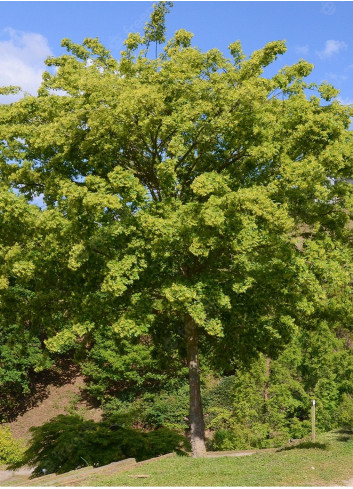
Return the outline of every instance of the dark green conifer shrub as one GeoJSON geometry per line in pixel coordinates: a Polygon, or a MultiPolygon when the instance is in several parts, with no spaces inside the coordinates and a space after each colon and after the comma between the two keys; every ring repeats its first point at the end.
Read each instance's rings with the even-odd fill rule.
{"type": "Polygon", "coordinates": [[[303,438],[309,435],[311,431],[310,413],[311,409],[311,399],[316,399],[316,423],[317,431],[322,432],[343,426],[348,427],[353,426],[353,358],[349,332],[341,329],[334,333],[323,320],[311,330],[301,332],[276,359],[271,359],[267,369],[265,356],[252,363],[251,368],[239,368],[234,376],[224,379],[205,396],[205,416],[207,428],[213,431],[214,435],[209,445],[212,450],[244,449],[254,447],[264,448],[282,445],[292,438],[303,438]]]}

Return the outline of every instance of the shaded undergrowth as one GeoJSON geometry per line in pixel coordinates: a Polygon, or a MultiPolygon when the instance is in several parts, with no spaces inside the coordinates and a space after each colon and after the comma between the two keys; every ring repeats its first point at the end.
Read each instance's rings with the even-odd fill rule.
{"type": "Polygon", "coordinates": [[[139,461],[172,452],[182,455],[186,453],[190,448],[188,440],[178,432],[165,428],[147,432],[121,426],[112,418],[99,422],[84,419],[77,415],[59,415],[41,426],[31,428],[32,437],[22,459],[8,467],[13,470],[25,465],[36,466],[32,476],[37,477],[44,474],[55,473],[59,474],[89,465],[95,467],[130,458],[134,458],[139,461]]]}
{"type": "Polygon", "coordinates": [[[278,452],[291,450],[298,449],[317,449],[326,450],[330,447],[328,443],[323,443],[308,441],[304,441],[297,444],[295,444],[291,446],[286,446],[276,451],[278,452]]]}

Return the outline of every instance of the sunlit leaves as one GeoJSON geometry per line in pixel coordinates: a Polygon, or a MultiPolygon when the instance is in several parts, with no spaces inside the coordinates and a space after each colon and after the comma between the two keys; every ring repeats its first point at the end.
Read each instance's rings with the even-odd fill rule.
{"type": "Polygon", "coordinates": [[[202,345],[216,356],[234,359],[260,351],[274,354],[289,341],[297,327],[313,327],[316,318],[333,315],[352,317],[351,295],[352,263],[350,219],[353,215],[353,193],[351,184],[353,139],[349,129],[352,109],[332,99],[338,94],[329,84],[308,84],[305,80],[313,66],[302,60],[267,77],[267,67],[286,50],[284,41],[273,41],[246,58],[238,41],[229,45],[231,60],[216,49],[203,52],[192,45],[192,34],[182,29],[169,39],[159,56],[148,56],[148,46],[165,40],[165,16],[170,4],[161,2],[155,9],[143,35],[129,34],[121,58],[116,61],[97,39],[88,38],[80,45],[64,39],[68,53],[46,63],[58,67],[54,74],[45,73],[39,95],[0,107],[1,152],[0,171],[5,188],[14,187],[28,199],[42,194],[47,208],[34,210],[24,199],[12,197],[9,213],[5,204],[0,208],[3,221],[26,215],[36,231],[20,241],[15,223],[11,241],[1,243],[3,291],[12,286],[11,280],[29,287],[34,296],[32,318],[45,337],[53,337],[52,350],[92,338],[92,330],[109,328],[116,338],[137,338],[142,335],[169,340],[170,349],[182,349],[185,320],[189,316],[204,334],[202,345]],[[74,324],[95,324],[94,329],[72,334],[74,324]],[[45,321],[40,319],[39,308],[45,309],[45,321]]]}

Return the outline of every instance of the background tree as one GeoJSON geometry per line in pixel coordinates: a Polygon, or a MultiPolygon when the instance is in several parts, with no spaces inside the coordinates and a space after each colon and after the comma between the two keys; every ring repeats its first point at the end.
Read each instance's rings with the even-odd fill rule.
{"type": "MultiPolygon", "coordinates": [[[[63,40],[69,54],[47,60],[47,65],[57,67],[55,74],[45,73],[38,94],[1,107],[2,179],[29,199],[43,192],[46,209],[40,212],[48,222],[44,257],[48,256],[46,280],[38,279],[36,291],[48,290],[48,283],[61,292],[59,312],[50,311],[46,329],[48,350],[60,352],[78,343],[81,351],[90,346],[95,330],[109,328],[119,339],[150,337],[155,349],[167,355],[177,351],[189,372],[191,438],[194,455],[204,454],[204,425],[200,390],[199,351],[206,351],[216,367],[225,370],[241,360],[248,363],[261,352],[273,358],[289,342],[299,327],[315,328],[320,318],[338,316],[352,324],[351,289],[352,272],[351,233],[347,225],[352,216],[352,187],[346,180],[352,176],[352,137],[349,129],[352,110],[333,99],[339,93],[326,83],[318,86],[303,81],[313,67],[302,60],[270,77],[264,75],[265,68],[286,51],[284,41],[272,42],[246,59],[238,41],[230,45],[231,60],[215,48],[205,53],[191,45],[192,34],[179,29],[156,60],[146,57],[150,38],[130,33],[118,61],[95,39],[85,39],[82,45],[63,40]]],[[[162,24],[155,32],[165,32],[162,24]]]]}
{"type": "Polygon", "coordinates": [[[310,399],[317,399],[317,429],[323,432],[349,424],[352,410],[351,398],[353,387],[353,356],[348,331],[343,338],[335,328],[329,329],[325,322],[321,322],[315,329],[299,331],[277,359],[271,360],[269,370],[267,366],[267,358],[262,355],[248,368],[237,369],[236,375],[223,378],[217,386],[205,395],[207,419],[207,428],[213,430],[214,434],[211,444],[212,449],[225,450],[282,446],[292,438],[296,439],[305,437],[311,433],[310,407],[310,399]]]}
{"type": "Polygon", "coordinates": [[[32,305],[35,300],[35,261],[38,251],[36,243],[40,243],[40,236],[37,236],[38,224],[41,214],[37,206],[29,205],[25,198],[14,194],[6,185],[0,184],[0,332],[0,387],[1,391],[0,420],[7,419],[15,414],[23,406],[23,396],[30,391],[30,379],[31,373],[42,370],[51,365],[47,353],[43,352],[43,341],[46,337],[43,333],[40,323],[33,323],[32,305]]]}

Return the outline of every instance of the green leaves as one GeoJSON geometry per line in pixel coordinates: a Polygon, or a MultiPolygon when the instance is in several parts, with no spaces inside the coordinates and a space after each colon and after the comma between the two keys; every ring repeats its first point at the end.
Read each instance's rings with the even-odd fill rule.
{"type": "Polygon", "coordinates": [[[161,44],[166,40],[164,35],[166,30],[165,23],[165,16],[173,5],[173,3],[168,1],[162,1],[153,5],[153,11],[150,17],[150,21],[145,24],[144,31],[144,41],[147,46],[151,42],[157,42],[161,44]]]}
{"type": "Polygon", "coordinates": [[[335,322],[336,315],[348,327],[353,312],[351,297],[352,269],[351,230],[349,222],[353,215],[353,187],[347,181],[353,173],[351,118],[352,110],[333,99],[338,93],[326,83],[318,86],[305,82],[313,66],[302,60],[270,77],[263,72],[286,49],[284,41],[273,41],[246,58],[238,41],[230,45],[231,60],[216,49],[203,52],[192,45],[192,34],[181,28],[168,42],[160,57],[147,56],[149,44],[165,42],[165,16],[171,5],[163,1],[156,6],[142,36],[129,34],[121,58],[116,61],[97,39],[86,38],[81,45],[64,40],[68,53],[46,63],[58,67],[54,74],[45,73],[39,95],[0,107],[0,178],[2,186],[0,204],[0,230],[1,325],[16,324],[19,329],[28,331],[54,352],[94,346],[95,331],[110,330],[118,342],[148,336],[163,353],[184,355],[185,319],[191,316],[199,331],[202,347],[217,365],[231,365],[262,352],[275,357],[299,329],[311,328],[319,321],[335,322]],[[40,209],[28,202],[41,194],[46,206],[40,209]],[[9,191],[13,187],[22,197],[9,191]]]}
{"type": "Polygon", "coordinates": [[[8,427],[0,427],[0,460],[1,464],[13,464],[20,461],[23,455],[24,449],[22,443],[16,440],[8,427]]]}
{"type": "Polygon", "coordinates": [[[108,270],[105,280],[102,285],[102,292],[109,291],[118,296],[122,295],[133,282],[139,278],[139,272],[145,268],[146,264],[133,255],[127,255],[119,261],[112,261],[107,264],[108,270]]]}

